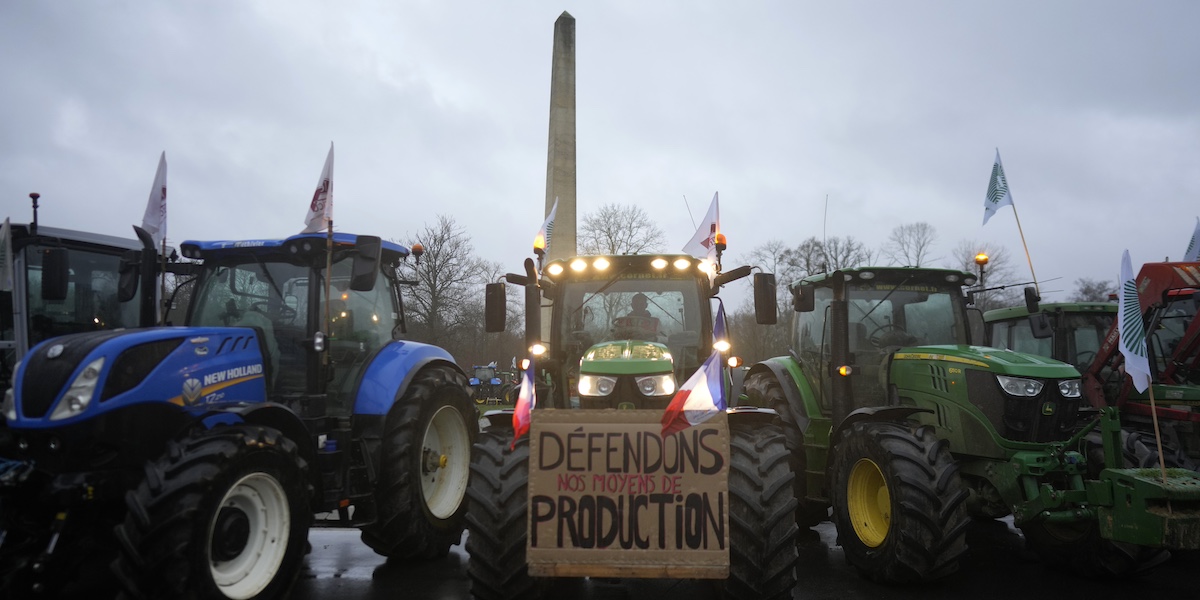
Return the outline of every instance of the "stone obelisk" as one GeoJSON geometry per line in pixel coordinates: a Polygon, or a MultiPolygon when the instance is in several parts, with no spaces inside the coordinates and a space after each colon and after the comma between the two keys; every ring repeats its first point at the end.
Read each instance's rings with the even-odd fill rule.
{"type": "Polygon", "coordinates": [[[575,86],[575,18],[564,11],[556,21],[554,26],[546,192],[544,217],[548,215],[557,197],[558,205],[546,261],[572,256],[576,254],[577,213],[576,208],[576,117],[575,86]]]}

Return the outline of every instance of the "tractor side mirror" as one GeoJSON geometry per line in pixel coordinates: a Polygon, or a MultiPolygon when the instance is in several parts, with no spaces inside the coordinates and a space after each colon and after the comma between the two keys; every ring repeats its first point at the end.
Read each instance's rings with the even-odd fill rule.
{"type": "Polygon", "coordinates": [[[1028,313],[1032,315],[1039,312],[1040,310],[1039,306],[1040,298],[1033,287],[1025,287],[1024,292],[1025,302],[1028,313]]]}
{"type": "Polygon", "coordinates": [[[506,285],[502,282],[488,283],[485,287],[485,331],[492,333],[505,331],[506,325],[506,285]]]}
{"type": "Polygon", "coordinates": [[[135,250],[125,251],[120,261],[118,285],[118,301],[123,303],[132,300],[135,296],[138,288],[139,280],[139,272],[138,268],[141,258],[140,252],[135,250]]]}
{"type": "Polygon", "coordinates": [[[1034,314],[1029,314],[1029,319],[1032,335],[1035,339],[1043,339],[1052,337],[1053,333],[1053,329],[1049,317],[1046,313],[1039,312],[1034,314]]]}
{"type": "Polygon", "coordinates": [[[42,256],[41,299],[48,301],[61,301],[66,299],[69,285],[69,256],[66,248],[45,248],[40,251],[42,256]]]}
{"type": "Polygon", "coordinates": [[[815,288],[809,285],[802,284],[792,288],[793,300],[793,310],[796,312],[812,312],[815,308],[815,288]]]}
{"type": "Polygon", "coordinates": [[[774,273],[755,273],[753,277],[754,301],[756,323],[764,325],[771,325],[777,323],[777,311],[776,282],[774,273]]]}
{"type": "Polygon", "coordinates": [[[356,243],[357,252],[353,261],[350,285],[350,289],[361,292],[371,291],[375,285],[380,268],[382,257],[382,243],[381,238],[374,236],[358,236],[356,243]]]}

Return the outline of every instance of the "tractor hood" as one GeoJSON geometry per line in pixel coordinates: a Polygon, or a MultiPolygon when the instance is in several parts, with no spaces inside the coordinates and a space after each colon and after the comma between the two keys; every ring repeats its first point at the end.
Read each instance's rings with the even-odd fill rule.
{"type": "Polygon", "coordinates": [[[666,346],[660,343],[636,340],[618,340],[603,342],[592,346],[581,356],[580,373],[610,375],[645,375],[671,372],[673,368],[673,360],[666,346]]]}
{"type": "Polygon", "coordinates": [[[65,425],[133,404],[148,402],[165,402],[186,409],[224,402],[265,400],[265,383],[271,369],[264,357],[256,329],[241,327],[162,327],[82,333],[55,338],[37,345],[22,361],[12,389],[13,398],[5,400],[6,411],[11,411],[8,426],[15,428],[41,428],[65,425]]]}
{"type": "Polygon", "coordinates": [[[907,347],[897,350],[893,356],[894,361],[916,360],[921,361],[937,361],[960,364],[965,368],[984,369],[999,375],[1004,375],[1051,379],[1076,379],[1081,376],[1073,366],[1052,359],[1005,349],[963,345],[937,345],[933,346],[907,347]]]}

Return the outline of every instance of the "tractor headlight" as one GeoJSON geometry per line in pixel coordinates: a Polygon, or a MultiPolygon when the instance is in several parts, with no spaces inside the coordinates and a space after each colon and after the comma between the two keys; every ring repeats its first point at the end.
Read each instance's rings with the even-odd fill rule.
{"type": "Polygon", "coordinates": [[[638,377],[635,380],[638,388],[645,396],[661,396],[675,393],[675,382],[673,374],[664,374],[658,375],[638,377]]]}
{"type": "Polygon", "coordinates": [[[15,421],[17,417],[16,411],[14,390],[11,387],[5,392],[2,404],[0,404],[0,412],[2,412],[4,418],[9,421],[15,421]]]}
{"type": "Polygon", "coordinates": [[[1066,398],[1077,398],[1081,396],[1081,380],[1077,379],[1073,379],[1069,380],[1062,380],[1058,382],[1058,388],[1061,395],[1066,398]]]}
{"type": "Polygon", "coordinates": [[[997,375],[997,379],[1004,391],[1010,395],[1022,397],[1035,397],[1042,391],[1044,384],[1040,381],[1030,379],[997,375]]]}
{"type": "Polygon", "coordinates": [[[596,375],[581,375],[579,379],[578,390],[581,396],[606,396],[612,393],[616,383],[616,378],[596,375]]]}
{"type": "Polygon", "coordinates": [[[49,420],[59,420],[74,416],[84,411],[90,403],[96,390],[96,385],[99,379],[105,360],[102,356],[88,364],[72,382],[63,397],[59,402],[49,420]]]}

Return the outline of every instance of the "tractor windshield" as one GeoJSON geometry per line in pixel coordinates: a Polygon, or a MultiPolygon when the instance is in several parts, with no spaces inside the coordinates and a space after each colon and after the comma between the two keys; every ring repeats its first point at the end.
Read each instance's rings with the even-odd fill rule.
{"type": "Polygon", "coordinates": [[[949,290],[923,284],[898,285],[882,283],[858,283],[849,287],[850,350],[854,351],[859,347],[881,348],[891,346],[910,346],[966,343],[966,330],[962,313],[955,301],[958,289],[949,290]]]}
{"type": "Polygon", "coordinates": [[[589,347],[600,342],[620,340],[642,340],[665,344],[673,356],[677,371],[698,367],[702,337],[712,326],[705,322],[707,311],[702,313],[700,284],[695,277],[671,278],[639,273],[619,278],[567,282],[561,296],[562,302],[556,307],[559,342],[567,351],[568,364],[578,364],[579,358],[589,347]]]}

